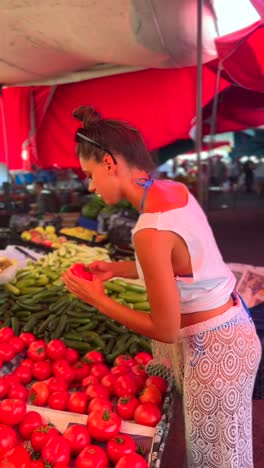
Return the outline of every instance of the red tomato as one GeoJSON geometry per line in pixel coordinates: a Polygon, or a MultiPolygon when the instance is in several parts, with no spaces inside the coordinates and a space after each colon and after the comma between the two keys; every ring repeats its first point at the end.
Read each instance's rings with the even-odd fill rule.
{"type": "Polygon", "coordinates": [[[137,408],[134,415],[134,419],[137,424],[141,424],[144,425],[154,427],[157,425],[161,418],[161,412],[159,408],[155,405],[152,403],[141,403],[137,408]]]}
{"type": "Polygon", "coordinates": [[[97,363],[99,364],[94,364],[91,369],[90,374],[90,375],[94,376],[100,381],[101,381],[103,377],[107,375],[109,373],[109,369],[108,366],[102,363],[97,363]]]}
{"type": "Polygon", "coordinates": [[[125,455],[121,458],[115,466],[115,468],[148,468],[148,466],[149,466],[145,460],[142,456],[135,453],[132,454],[126,455],[125,455]]]}
{"type": "Polygon", "coordinates": [[[79,360],[79,356],[78,351],[72,348],[66,348],[65,357],[69,364],[72,364],[78,361],[79,360]]]}
{"type": "Polygon", "coordinates": [[[48,401],[48,406],[53,409],[58,410],[64,411],[67,410],[68,406],[69,393],[66,391],[62,391],[64,392],[54,392],[50,394],[48,401]]]}
{"type": "Polygon", "coordinates": [[[42,449],[45,444],[50,437],[57,436],[59,435],[59,432],[53,425],[49,424],[43,424],[34,429],[31,435],[31,444],[34,450],[38,452],[42,449]]]}
{"type": "Polygon", "coordinates": [[[61,462],[55,462],[55,465],[54,463],[53,468],[70,468],[69,465],[61,462]]]}
{"type": "Polygon", "coordinates": [[[108,391],[110,395],[114,395],[115,393],[114,388],[114,384],[117,378],[115,375],[109,373],[102,378],[101,383],[108,391]]]}
{"type": "Polygon", "coordinates": [[[88,414],[92,413],[91,412],[100,410],[104,409],[108,409],[112,410],[113,405],[112,404],[110,400],[108,400],[100,398],[95,398],[91,400],[88,406],[88,414]]]}
{"type": "Polygon", "coordinates": [[[12,374],[7,374],[4,378],[8,386],[8,388],[13,385],[19,384],[20,382],[20,381],[17,376],[16,376],[12,374]]]}
{"type": "Polygon", "coordinates": [[[87,403],[88,399],[86,394],[84,392],[76,391],[78,392],[71,393],[68,400],[68,410],[72,412],[83,414],[86,413],[87,407],[87,403]]]}
{"type": "Polygon", "coordinates": [[[154,404],[158,406],[161,404],[162,400],[162,396],[160,390],[154,385],[148,385],[150,386],[144,388],[141,393],[139,397],[140,402],[143,403],[147,403],[149,402],[154,404]]]}
{"type": "Polygon", "coordinates": [[[66,439],[61,436],[57,435],[58,436],[53,436],[49,438],[43,447],[41,451],[41,456],[42,460],[46,463],[54,464],[54,461],[68,464],[70,460],[70,444],[66,439]]]}
{"type": "Polygon", "coordinates": [[[76,460],[76,468],[108,468],[109,465],[107,456],[105,452],[101,447],[94,445],[89,445],[88,447],[84,448],[78,456],[76,460]]]}
{"type": "Polygon", "coordinates": [[[87,387],[86,386],[85,393],[90,401],[91,399],[95,398],[98,398],[109,399],[109,393],[107,389],[101,384],[95,384],[87,387]]]}
{"type": "Polygon", "coordinates": [[[32,368],[32,374],[35,379],[41,381],[45,380],[49,378],[51,374],[51,366],[50,361],[46,360],[42,360],[44,361],[35,362],[32,368]]]}
{"type": "Polygon", "coordinates": [[[66,346],[62,340],[58,339],[54,339],[50,341],[47,346],[47,355],[50,359],[54,361],[60,359],[64,358],[66,353],[66,346]]]}
{"type": "MultiPolygon", "coordinates": [[[[26,365],[19,365],[15,370],[13,375],[18,378],[19,382],[23,384],[27,384],[31,382],[32,378],[32,371],[30,367],[26,365]]],[[[33,361],[32,362],[33,364],[33,361]]]]}
{"type": "Polygon", "coordinates": [[[45,468],[45,467],[44,463],[40,460],[32,460],[30,466],[30,468],[45,468]]]}
{"type": "Polygon", "coordinates": [[[59,378],[51,377],[47,382],[51,392],[63,392],[67,391],[68,387],[67,383],[61,378],[59,378]]]}
{"type": "Polygon", "coordinates": [[[125,375],[131,372],[131,368],[130,370],[129,366],[121,365],[120,365],[113,367],[109,372],[117,377],[121,375],[125,375]]]}
{"type": "Polygon", "coordinates": [[[132,372],[134,375],[142,377],[145,381],[147,379],[148,375],[146,371],[145,372],[145,367],[141,364],[137,364],[133,366],[132,367],[132,372]]]}
{"type": "Polygon", "coordinates": [[[0,424],[0,452],[3,450],[8,450],[14,448],[18,443],[18,441],[16,433],[13,428],[9,426],[4,424],[0,424]]]}
{"type": "Polygon", "coordinates": [[[167,381],[163,378],[159,376],[151,376],[149,377],[148,377],[145,384],[146,386],[155,385],[160,391],[163,396],[166,392],[167,388],[167,381]]]}
{"type": "Polygon", "coordinates": [[[38,412],[34,411],[28,411],[21,422],[18,427],[18,432],[22,439],[26,440],[30,439],[32,432],[39,426],[43,424],[43,420],[41,415],[38,412]]]}
{"type": "Polygon", "coordinates": [[[1,423],[13,425],[18,424],[22,421],[26,413],[26,404],[24,401],[20,400],[9,399],[5,399],[0,402],[0,421],[1,423]]]}
{"type": "Polygon", "coordinates": [[[69,426],[64,433],[63,436],[69,443],[71,452],[72,455],[76,455],[78,454],[86,447],[91,443],[91,438],[87,430],[84,426],[78,424],[74,424],[70,426],[69,426]]]}
{"type": "Polygon", "coordinates": [[[26,348],[28,348],[31,343],[36,340],[35,334],[34,336],[33,334],[28,332],[24,332],[19,335],[21,339],[22,339],[26,348]]]}
{"type": "Polygon", "coordinates": [[[11,361],[14,358],[15,354],[16,354],[14,348],[8,343],[6,343],[2,342],[4,343],[0,343],[0,358],[4,363],[7,362],[11,361]]]}
{"type": "Polygon", "coordinates": [[[74,363],[72,367],[74,369],[75,375],[75,380],[78,382],[82,381],[84,378],[88,376],[89,372],[89,365],[82,361],[77,361],[79,362],[74,363]]]}
{"type": "Polygon", "coordinates": [[[123,396],[118,400],[116,408],[118,414],[122,419],[127,420],[132,420],[134,419],[134,415],[136,410],[139,405],[139,401],[136,397],[131,395],[126,395],[128,396],[123,396]]]}
{"type": "Polygon", "coordinates": [[[31,387],[29,391],[29,402],[33,404],[38,406],[42,406],[46,405],[50,393],[49,386],[44,382],[35,382],[31,387]]]}
{"type": "Polygon", "coordinates": [[[20,384],[17,384],[10,387],[8,391],[8,398],[11,399],[19,399],[25,401],[27,401],[28,395],[28,391],[26,387],[20,384]]]}
{"type": "Polygon", "coordinates": [[[117,463],[120,458],[125,455],[131,454],[136,452],[137,446],[134,440],[130,435],[126,434],[118,434],[118,435],[108,440],[106,449],[108,457],[112,463],[117,463]]]}
{"type": "Polygon", "coordinates": [[[28,352],[28,357],[34,361],[40,361],[46,359],[47,354],[46,353],[47,346],[44,340],[40,339],[33,342],[29,345],[28,352]]]}
{"type": "Polygon", "coordinates": [[[136,363],[141,364],[145,366],[147,365],[147,363],[153,359],[152,355],[146,352],[140,352],[136,354],[134,358],[136,362],[136,363]]]}
{"type": "Polygon", "coordinates": [[[90,351],[86,353],[83,359],[83,360],[89,364],[102,362],[104,361],[104,357],[102,353],[98,351],[90,351]]]}
{"type": "Polygon", "coordinates": [[[52,364],[52,370],[53,374],[56,378],[60,378],[64,380],[68,383],[72,382],[75,378],[75,373],[73,369],[70,366],[67,360],[65,359],[61,359],[56,361],[52,364]]]}
{"type": "Polygon", "coordinates": [[[133,376],[129,375],[122,375],[120,376],[119,376],[114,384],[114,389],[117,396],[120,397],[126,395],[134,395],[136,394],[138,389],[136,381],[133,376]]]}
{"type": "Polygon", "coordinates": [[[130,367],[131,367],[135,364],[135,360],[129,355],[125,354],[121,354],[114,360],[114,364],[115,366],[124,365],[130,367]]]}
{"type": "Polygon", "coordinates": [[[90,385],[98,384],[99,382],[97,378],[91,375],[92,376],[89,376],[85,377],[82,381],[82,387],[84,388],[90,385]]]}
{"type": "Polygon", "coordinates": [[[74,275],[78,277],[82,278],[86,280],[92,281],[93,277],[93,275],[90,271],[88,266],[84,264],[80,263],[76,263],[71,266],[70,270],[72,273],[74,275]]]}
{"type": "Polygon", "coordinates": [[[138,391],[139,393],[145,386],[145,379],[142,377],[138,375],[138,376],[134,374],[132,374],[137,385],[138,391]]]}
{"type": "Polygon", "coordinates": [[[0,358],[0,370],[3,366],[3,360],[4,359],[0,358]]]}
{"type": "Polygon", "coordinates": [[[30,458],[29,454],[25,448],[21,446],[18,446],[6,452],[0,462],[0,468],[30,468],[30,458]]]}
{"type": "Polygon", "coordinates": [[[5,343],[9,342],[14,335],[12,328],[8,327],[2,327],[4,328],[0,329],[0,343],[5,343]]]}
{"type": "Polygon", "coordinates": [[[23,360],[20,364],[20,366],[25,366],[31,369],[32,369],[34,362],[35,361],[33,361],[29,358],[27,358],[23,360]]]}
{"type": "Polygon", "coordinates": [[[8,390],[8,384],[5,378],[4,377],[0,377],[0,400],[4,398],[7,394],[8,390]]]}
{"type": "Polygon", "coordinates": [[[118,434],[120,430],[121,424],[121,419],[117,414],[112,411],[107,409],[102,409],[104,410],[96,411],[92,412],[88,417],[87,424],[88,431],[92,437],[96,440],[101,442],[106,441],[110,438],[118,434]]]}
{"type": "Polygon", "coordinates": [[[14,336],[9,342],[9,343],[14,349],[16,354],[20,352],[24,349],[25,346],[23,341],[20,337],[14,336]]]}

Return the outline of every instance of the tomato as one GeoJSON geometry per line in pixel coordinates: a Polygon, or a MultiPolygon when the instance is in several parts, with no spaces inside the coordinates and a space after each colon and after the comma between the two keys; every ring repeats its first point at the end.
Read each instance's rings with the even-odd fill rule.
{"type": "Polygon", "coordinates": [[[87,403],[88,399],[86,394],[84,392],[76,391],[78,392],[71,393],[68,400],[68,410],[72,412],[83,414],[86,413],[87,407],[87,403]]]}
{"type": "Polygon", "coordinates": [[[118,435],[108,440],[106,449],[108,457],[112,463],[117,463],[118,461],[122,456],[136,452],[137,446],[134,440],[130,435],[126,434],[118,434],[118,435]]]}
{"type": "Polygon", "coordinates": [[[90,385],[98,384],[99,382],[97,378],[93,376],[88,376],[83,379],[81,384],[83,388],[84,388],[90,385]]]}
{"type": "Polygon", "coordinates": [[[69,364],[72,364],[78,361],[79,359],[79,355],[78,351],[72,348],[66,348],[65,356],[64,356],[66,360],[67,360],[69,364]]]}
{"type": "Polygon", "coordinates": [[[5,343],[9,342],[14,335],[12,328],[8,327],[2,327],[4,328],[0,329],[0,343],[5,343]]]}
{"type": "Polygon", "coordinates": [[[46,463],[54,463],[54,461],[59,462],[65,463],[69,463],[70,459],[70,444],[66,439],[59,435],[53,436],[49,438],[43,447],[41,451],[41,456],[42,460],[46,463]]]}
{"type": "Polygon", "coordinates": [[[40,452],[43,447],[47,441],[50,437],[57,436],[59,435],[59,431],[51,424],[43,424],[34,429],[31,435],[31,444],[34,450],[40,452]]]}
{"type": "Polygon", "coordinates": [[[53,468],[70,468],[69,465],[62,462],[55,462],[55,465],[54,463],[53,468]]]}
{"type": "Polygon", "coordinates": [[[148,464],[142,456],[135,453],[132,454],[126,455],[125,455],[121,458],[115,466],[115,468],[148,468],[148,464]]]}
{"type": "Polygon", "coordinates": [[[30,468],[45,468],[45,467],[44,463],[40,460],[32,460],[30,466],[30,468]]]}
{"type": "Polygon", "coordinates": [[[133,376],[129,375],[123,375],[119,376],[114,384],[114,386],[115,394],[119,397],[123,396],[124,395],[134,395],[136,394],[138,389],[136,381],[133,376]]]}
{"type": "Polygon", "coordinates": [[[154,404],[158,406],[161,404],[162,400],[162,396],[160,390],[154,385],[148,385],[150,386],[144,388],[141,393],[139,397],[140,402],[143,403],[147,403],[149,402],[154,404]]]}
{"type": "Polygon", "coordinates": [[[3,343],[0,343],[0,359],[4,362],[8,362],[12,360],[16,354],[14,348],[8,343],[3,343]]]}
{"type": "Polygon", "coordinates": [[[94,398],[98,398],[109,399],[109,393],[107,389],[103,385],[99,384],[95,384],[87,387],[86,386],[85,393],[88,397],[89,401],[90,400],[94,398]]]}
{"type": "Polygon", "coordinates": [[[74,371],[70,366],[67,360],[65,359],[61,359],[56,361],[52,364],[52,370],[53,374],[56,378],[60,378],[64,380],[68,383],[72,382],[75,378],[75,373],[74,371]]]}
{"type": "Polygon", "coordinates": [[[91,367],[90,375],[94,376],[100,381],[101,381],[103,377],[107,375],[109,373],[109,369],[108,366],[102,363],[97,363],[99,364],[94,364],[92,368],[91,367]]]}
{"type": "Polygon", "coordinates": [[[26,440],[30,439],[32,432],[39,426],[43,424],[43,420],[41,415],[38,412],[34,411],[31,411],[27,412],[23,419],[20,423],[18,427],[18,432],[22,439],[26,440]]]}
{"type": "Polygon", "coordinates": [[[0,358],[0,370],[3,366],[3,360],[4,359],[0,358]]]}
{"type": "Polygon", "coordinates": [[[145,381],[147,379],[148,375],[146,371],[145,372],[145,367],[141,364],[137,364],[133,366],[131,370],[134,375],[142,377],[145,381]]]}
{"type": "Polygon", "coordinates": [[[67,410],[68,406],[69,393],[67,391],[63,391],[61,392],[54,392],[50,394],[48,401],[48,406],[53,409],[64,411],[67,410]]]}
{"type": "Polygon", "coordinates": [[[82,381],[84,378],[88,376],[89,372],[89,365],[82,361],[77,361],[79,362],[74,363],[72,367],[74,369],[75,375],[75,380],[78,382],[82,381]]]}
{"type": "Polygon", "coordinates": [[[34,361],[40,361],[45,359],[47,354],[46,353],[47,346],[44,340],[40,339],[33,342],[29,345],[28,352],[28,357],[34,361]]]}
{"type": "Polygon", "coordinates": [[[27,401],[28,395],[28,391],[26,387],[20,384],[10,386],[8,392],[8,398],[11,399],[19,399],[25,401],[27,401]]]}
{"type": "Polygon", "coordinates": [[[4,377],[0,377],[0,400],[4,398],[7,394],[8,390],[8,384],[5,378],[4,377]]]}
{"type": "Polygon", "coordinates": [[[110,400],[108,400],[100,398],[93,398],[90,402],[88,406],[88,414],[92,413],[91,412],[100,410],[104,409],[108,409],[112,410],[113,405],[112,404],[110,400]]]}
{"type": "Polygon", "coordinates": [[[89,266],[81,263],[76,263],[71,266],[70,270],[72,273],[74,275],[78,277],[82,278],[86,280],[92,281],[93,277],[93,275],[89,269],[89,266]]]}
{"type": "Polygon", "coordinates": [[[0,462],[0,468],[30,468],[30,458],[29,454],[25,448],[21,446],[17,446],[6,452],[0,462]]]}
{"type": "Polygon", "coordinates": [[[51,377],[47,382],[48,385],[51,392],[63,392],[67,391],[68,387],[67,383],[61,378],[59,378],[51,377]]]}
{"type": "Polygon", "coordinates": [[[109,373],[102,378],[101,383],[108,391],[110,395],[115,395],[114,384],[117,378],[115,375],[109,373]]]}
{"type": "Polygon", "coordinates": [[[134,415],[136,410],[139,405],[139,400],[134,396],[130,395],[126,395],[119,398],[116,408],[118,414],[122,419],[127,420],[132,420],[134,419],[134,415]]]}
{"type": "Polygon", "coordinates": [[[66,346],[62,340],[58,339],[54,339],[50,341],[47,346],[47,355],[50,359],[54,361],[60,359],[64,358],[66,353],[66,346]]]}
{"type": "Polygon", "coordinates": [[[152,360],[153,358],[151,354],[146,352],[140,352],[135,355],[134,360],[137,362],[135,363],[141,364],[145,366],[146,366],[148,362],[152,360]]]}
{"type": "Polygon", "coordinates": [[[106,441],[110,438],[118,434],[120,430],[121,424],[121,420],[119,416],[111,410],[107,409],[101,409],[103,410],[93,412],[88,416],[87,425],[88,431],[93,438],[98,441],[106,441]]]}
{"type": "Polygon", "coordinates": [[[121,375],[125,375],[131,372],[131,368],[130,370],[129,366],[121,365],[120,365],[113,367],[109,372],[117,377],[121,375]]]}
{"type": "Polygon", "coordinates": [[[167,388],[167,381],[163,378],[159,376],[151,376],[149,377],[148,377],[145,384],[146,386],[155,385],[160,391],[163,396],[166,392],[167,388]]]}
{"type": "Polygon", "coordinates": [[[16,354],[20,352],[24,349],[25,346],[23,340],[19,337],[14,336],[9,342],[9,343],[14,349],[16,354]]]}
{"type": "Polygon", "coordinates": [[[30,367],[25,365],[19,365],[15,370],[13,375],[18,378],[19,382],[23,384],[27,384],[31,382],[32,378],[32,371],[30,367]]]}
{"type": "Polygon", "coordinates": [[[11,374],[7,374],[4,378],[8,386],[8,388],[13,385],[19,384],[20,382],[17,376],[11,374]]]}
{"type": "Polygon", "coordinates": [[[76,468],[108,468],[109,465],[107,456],[105,452],[101,447],[94,445],[89,445],[88,447],[84,448],[78,456],[75,463],[76,468]]]}
{"type": "Polygon", "coordinates": [[[152,403],[142,403],[136,408],[134,416],[134,419],[136,423],[148,426],[154,427],[157,425],[161,418],[161,412],[159,408],[155,405],[152,403]]]}
{"type": "Polygon", "coordinates": [[[42,360],[44,361],[35,362],[32,368],[32,374],[35,379],[41,381],[45,380],[50,377],[51,373],[51,366],[50,361],[46,360],[42,360]]]}
{"type": "Polygon", "coordinates": [[[36,336],[29,332],[24,332],[19,335],[19,336],[23,341],[26,348],[28,348],[31,343],[36,340],[36,336]]]}
{"type": "Polygon", "coordinates": [[[46,405],[50,393],[49,386],[44,382],[34,382],[29,391],[29,402],[33,404],[38,406],[42,406],[46,405]]]}
{"type": "Polygon", "coordinates": [[[102,353],[98,351],[90,351],[86,353],[83,359],[85,362],[89,364],[102,362],[104,361],[104,357],[102,353]]]}
{"type": "Polygon", "coordinates": [[[77,424],[73,424],[67,428],[63,435],[64,438],[69,442],[70,446],[71,453],[72,455],[76,455],[80,453],[83,449],[91,443],[91,438],[87,430],[84,426],[77,424]]]}
{"type": "Polygon", "coordinates": [[[125,354],[120,354],[114,361],[114,366],[123,365],[131,367],[135,364],[135,360],[129,355],[125,354]]]}
{"type": "Polygon", "coordinates": [[[31,371],[34,363],[34,361],[32,359],[28,358],[24,359],[20,364],[20,366],[25,366],[31,369],[31,371]]]}
{"type": "Polygon", "coordinates": [[[20,400],[9,399],[5,399],[0,402],[0,422],[6,424],[14,425],[20,423],[23,419],[26,413],[26,404],[24,401],[20,400]]]}
{"type": "Polygon", "coordinates": [[[8,450],[14,448],[18,443],[18,442],[17,436],[15,430],[11,427],[5,424],[0,424],[0,453],[2,449],[3,450],[8,450]]]}
{"type": "Polygon", "coordinates": [[[138,375],[132,374],[133,377],[137,385],[138,391],[139,393],[145,386],[145,379],[142,377],[138,375]]]}

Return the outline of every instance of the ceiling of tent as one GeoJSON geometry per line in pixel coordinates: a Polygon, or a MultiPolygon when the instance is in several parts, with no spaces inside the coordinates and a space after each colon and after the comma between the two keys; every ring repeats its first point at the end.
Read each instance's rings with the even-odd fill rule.
{"type": "MultiPolygon", "coordinates": [[[[57,82],[72,82],[103,75],[125,72],[143,68],[166,68],[190,66],[196,63],[196,51],[197,0],[44,0],[0,0],[0,84],[11,85],[19,83],[42,82],[48,79],[57,82]]],[[[208,62],[216,57],[215,39],[217,35],[214,9],[212,8],[213,0],[203,0],[203,63],[208,62]]]]}

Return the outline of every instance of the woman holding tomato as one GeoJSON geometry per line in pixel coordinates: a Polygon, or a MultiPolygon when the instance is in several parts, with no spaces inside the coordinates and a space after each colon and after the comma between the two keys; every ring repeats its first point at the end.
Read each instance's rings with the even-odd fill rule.
{"type": "Polygon", "coordinates": [[[234,289],[236,279],[222,259],[206,217],[198,203],[183,184],[167,180],[154,180],[150,175],[153,169],[151,158],[138,131],[126,123],[115,120],[104,119],[91,107],[82,106],[73,114],[84,125],[76,131],[77,152],[83,170],[89,179],[89,190],[98,194],[110,205],[126,199],[141,213],[132,234],[136,257],[136,262],[95,262],[88,266],[94,277],[91,281],[75,276],[69,269],[64,273],[63,279],[68,289],[82,300],[92,305],[104,314],[138,333],[155,339],[153,349],[162,349],[162,342],[173,367],[176,380],[183,394],[188,464],[191,468],[234,466],[246,468],[253,467],[252,446],[252,392],[261,354],[261,346],[247,308],[234,289]],[[127,278],[144,278],[151,308],[151,314],[133,310],[115,302],[105,294],[103,282],[117,276],[127,278]]]}

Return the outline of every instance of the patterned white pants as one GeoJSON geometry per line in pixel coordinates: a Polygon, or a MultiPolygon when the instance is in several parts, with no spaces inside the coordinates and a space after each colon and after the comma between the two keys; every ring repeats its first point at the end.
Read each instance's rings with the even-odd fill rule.
{"type": "Polygon", "coordinates": [[[185,422],[185,430],[188,468],[253,468],[252,439],[252,396],[255,379],[261,356],[261,345],[254,324],[238,299],[235,305],[219,316],[201,323],[181,329],[179,343],[175,345],[169,345],[153,342],[154,358],[166,363],[166,359],[170,361],[173,368],[178,389],[182,392],[185,422]]]}

